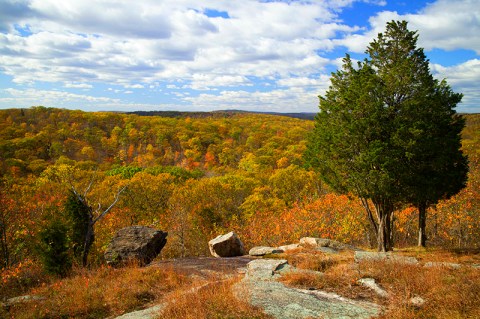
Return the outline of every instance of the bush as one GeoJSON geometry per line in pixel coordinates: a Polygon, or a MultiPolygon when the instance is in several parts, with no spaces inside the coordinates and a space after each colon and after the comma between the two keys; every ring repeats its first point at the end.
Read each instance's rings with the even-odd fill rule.
{"type": "Polygon", "coordinates": [[[40,232],[40,257],[45,270],[50,273],[62,276],[65,276],[70,270],[72,266],[71,258],[68,252],[67,228],[64,224],[57,220],[53,220],[44,230],[40,232]]]}

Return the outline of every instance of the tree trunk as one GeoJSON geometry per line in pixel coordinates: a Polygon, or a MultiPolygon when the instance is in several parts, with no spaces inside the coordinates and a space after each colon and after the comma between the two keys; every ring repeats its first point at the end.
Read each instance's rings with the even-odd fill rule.
{"type": "Polygon", "coordinates": [[[421,247],[425,247],[426,245],[426,203],[422,203],[418,205],[419,216],[418,235],[418,246],[421,247]]]}
{"type": "Polygon", "coordinates": [[[390,209],[389,205],[381,204],[374,204],[376,210],[378,222],[377,235],[377,247],[378,251],[382,252],[386,252],[392,250],[391,228],[392,228],[391,222],[391,218],[393,213],[393,209],[390,209]]]}
{"type": "Polygon", "coordinates": [[[3,264],[0,268],[7,268],[9,265],[9,251],[8,247],[7,236],[6,231],[7,233],[5,221],[0,224],[0,228],[2,233],[1,244],[2,242],[2,254],[3,264]]]}
{"type": "Polygon", "coordinates": [[[82,255],[82,264],[85,268],[86,267],[88,262],[88,255],[91,247],[94,241],[94,224],[92,220],[89,220],[87,231],[85,235],[85,239],[84,244],[82,255]]]}

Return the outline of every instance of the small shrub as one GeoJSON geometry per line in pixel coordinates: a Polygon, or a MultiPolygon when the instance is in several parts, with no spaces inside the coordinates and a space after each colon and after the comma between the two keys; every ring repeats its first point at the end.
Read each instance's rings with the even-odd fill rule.
{"type": "Polygon", "coordinates": [[[62,276],[66,276],[72,267],[72,263],[69,253],[68,255],[67,232],[67,227],[58,220],[52,220],[47,227],[39,233],[41,243],[39,248],[41,261],[45,270],[49,273],[62,276]]]}

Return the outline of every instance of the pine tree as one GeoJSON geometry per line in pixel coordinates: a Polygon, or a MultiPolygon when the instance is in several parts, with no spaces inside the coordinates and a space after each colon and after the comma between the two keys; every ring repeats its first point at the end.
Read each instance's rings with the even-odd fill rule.
{"type": "Polygon", "coordinates": [[[45,269],[47,272],[63,276],[67,274],[71,268],[72,262],[68,252],[67,233],[67,227],[58,220],[55,220],[50,222],[44,230],[40,232],[40,256],[45,269]]]}
{"type": "Polygon", "coordinates": [[[361,199],[377,237],[378,251],[387,251],[393,248],[392,231],[394,210],[401,205],[408,203],[420,208],[420,233],[424,232],[424,219],[426,207],[445,197],[451,196],[464,187],[468,170],[467,161],[460,149],[460,133],[465,123],[456,113],[454,109],[461,99],[461,94],[453,93],[445,81],[439,82],[431,75],[423,49],[417,47],[418,33],[407,30],[407,22],[392,21],[387,24],[385,34],[380,33],[367,49],[368,58],[354,66],[349,56],[344,59],[343,69],[332,74],[331,85],[325,96],[320,98],[319,112],[316,117],[314,131],[309,137],[308,148],[305,154],[308,163],[319,170],[323,179],[335,190],[342,193],[353,193],[361,199]]]}

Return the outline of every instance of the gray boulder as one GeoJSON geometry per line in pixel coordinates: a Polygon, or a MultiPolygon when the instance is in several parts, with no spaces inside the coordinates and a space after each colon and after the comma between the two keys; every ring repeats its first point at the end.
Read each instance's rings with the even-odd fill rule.
{"type": "Polygon", "coordinates": [[[355,251],[354,260],[358,263],[364,261],[384,261],[414,265],[418,264],[418,260],[414,257],[396,255],[390,252],[375,252],[355,251]]]}
{"type": "Polygon", "coordinates": [[[284,251],[283,249],[265,246],[258,246],[250,249],[249,254],[251,256],[263,256],[269,254],[274,254],[283,253],[284,251]]]}
{"type": "Polygon", "coordinates": [[[363,286],[368,288],[372,290],[379,296],[383,298],[388,298],[389,296],[388,292],[386,291],[376,283],[375,279],[371,278],[361,278],[356,282],[363,286]]]}
{"type": "Polygon", "coordinates": [[[294,250],[300,248],[300,245],[298,244],[291,244],[287,245],[279,246],[278,249],[280,249],[284,251],[285,252],[292,250],[294,250]]]}
{"type": "Polygon", "coordinates": [[[209,241],[209,247],[211,254],[215,257],[232,257],[241,256],[245,254],[244,246],[242,242],[238,236],[233,232],[232,232],[219,236],[209,241]]]}
{"type": "Polygon", "coordinates": [[[108,264],[115,265],[119,265],[129,261],[136,261],[141,265],[145,265],[149,263],[159,254],[166,243],[167,232],[144,226],[131,226],[119,230],[115,235],[106,250],[104,257],[108,264]]]}
{"type": "Polygon", "coordinates": [[[337,250],[348,250],[361,251],[361,249],[354,246],[342,243],[334,240],[321,238],[309,237],[304,237],[300,239],[300,245],[306,247],[312,247],[317,248],[322,247],[326,247],[337,250]]]}
{"type": "Polygon", "coordinates": [[[456,269],[460,269],[461,267],[461,265],[457,263],[441,262],[428,262],[426,263],[425,263],[424,267],[434,267],[441,268],[441,267],[445,268],[456,269]]]}

